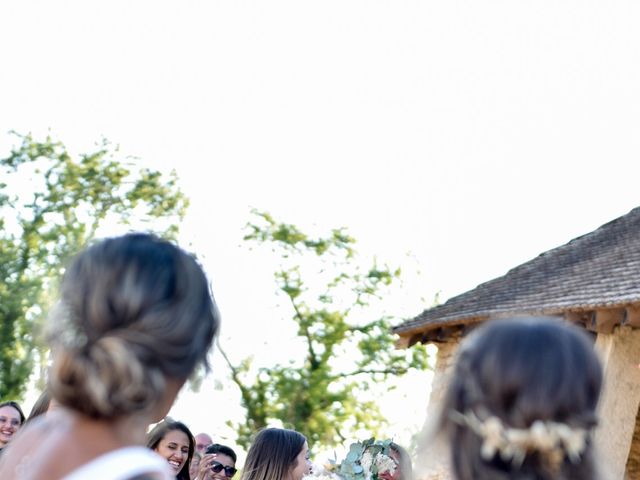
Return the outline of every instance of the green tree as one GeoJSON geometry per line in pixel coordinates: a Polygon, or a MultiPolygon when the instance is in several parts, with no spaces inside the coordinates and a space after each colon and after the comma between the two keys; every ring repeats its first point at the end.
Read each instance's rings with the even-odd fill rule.
{"type": "Polygon", "coordinates": [[[363,268],[354,249],[355,240],[342,229],[333,230],[325,238],[312,238],[293,225],[278,222],[267,213],[254,211],[254,220],[247,225],[248,231],[245,240],[269,247],[279,257],[279,267],[275,274],[278,292],[284,296],[297,331],[297,338],[304,347],[305,354],[303,360],[254,369],[250,357],[236,364],[220,349],[231,371],[231,378],[240,390],[242,404],[246,411],[246,421],[231,425],[238,434],[238,443],[246,448],[253,433],[279,419],[285,426],[303,432],[313,445],[329,447],[344,442],[346,434],[361,428],[374,434],[384,421],[374,401],[362,399],[373,384],[384,381],[390,375],[403,375],[410,369],[427,369],[427,352],[423,346],[405,350],[394,349],[396,338],[391,332],[391,319],[375,309],[374,301],[379,304],[393,282],[399,278],[401,272],[376,263],[363,268]]]}
{"type": "Polygon", "coordinates": [[[39,341],[41,322],[50,302],[51,292],[63,270],[65,262],[91,240],[102,225],[114,222],[131,225],[135,221],[146,229],[171,238],[177,234],[177,222],[183,215],[189,202],[177,187],[175,173],[167,177],[151,169],[135,169],[131,161],[120,156],[117,149],[105,140],[91,152],[74,159],[63,144],[48,137],[40,142],[31,136],[15,134],[16,140],[8,156],[0,159],[0,398],[20,399],[24,393],[30,376],[38,362],[42,365],[46,363],[45,349],[39,341]]]}

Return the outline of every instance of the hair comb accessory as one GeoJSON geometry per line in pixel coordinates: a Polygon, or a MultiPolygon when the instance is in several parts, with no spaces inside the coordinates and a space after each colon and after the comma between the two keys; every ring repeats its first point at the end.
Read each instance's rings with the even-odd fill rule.
{"type": "Polygon", "coordinates": [[[586,447],[590,433],[589,429],[572,427],[563,423],[539,420],[532,423],[530,427],[523,429],[508,427],[496,416],[489,416],[482,420],[473,412],[469,411],[465,414],[455,411],[450,413],[451,420],[458,425],[468,427],[482,439],[481,456],[484,460],[491,460],[497,453],[505,461],[509,461],[516,466],[522,465],[527,453],[536,452],[543,454],[552,466],[558,466],[566,456],[573,463],[577,463],[586,447]]]}

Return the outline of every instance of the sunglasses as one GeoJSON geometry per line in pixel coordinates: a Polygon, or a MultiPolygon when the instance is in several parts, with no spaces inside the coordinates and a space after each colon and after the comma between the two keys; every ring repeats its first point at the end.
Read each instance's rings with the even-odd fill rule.
{"type": "Polygon", "coordinates": [[[230,466],[226,466],[218,462],[213,461],[211,469],[212,468],[213,473],[220,473],[223,469],[227,478],[232,478],[238,470],[235,468],[230,466]]]}

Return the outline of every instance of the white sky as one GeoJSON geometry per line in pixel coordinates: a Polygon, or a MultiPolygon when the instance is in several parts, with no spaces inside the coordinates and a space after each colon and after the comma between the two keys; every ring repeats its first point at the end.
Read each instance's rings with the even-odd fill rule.
{"type": "MultiPolygon", "coordinates": [[[[91,2],[83,1],[7,1],[0,3],[0,131],[48,132],[80,152],[104,135],[124,151],[161,170],[175,168],[193,205],[183,227],[184,241],[204,257],[224,317],[223,340],[237,359],[252,351],[267,358],[272,351],[288,352],[289,344],[273,346],[278,316],[269,262],[264,253],[238,247],[250,207],[267,210],[283,220],[321,231],[344,225],[359,241],[361,251],[403,265],[408,274],[404,291],[386,302],[387,309],[404,318],[417,314],[440,291],[442,300],[492,278],[546,250],[585,233],[637,206],[640,144],[640,4],[635,1],[364,1],[125,1],[91,2]]],[[[184,394],[173,412],[198,431],[207,430],[224,438],[230,434],[222,425],[227,415],[238,415],[233,393],[214,391],[211,380],[198,395],[184,394]]],[[[389,432],[402,439],[422,423],[426,381],[421,377],[404,384],[386,404],[393,425],[389,432]],[[400,409],[387,406],[402,401],[400,409]]],[[[220,381],[225,382],[220,360],[215,359],[220,381]]]]}

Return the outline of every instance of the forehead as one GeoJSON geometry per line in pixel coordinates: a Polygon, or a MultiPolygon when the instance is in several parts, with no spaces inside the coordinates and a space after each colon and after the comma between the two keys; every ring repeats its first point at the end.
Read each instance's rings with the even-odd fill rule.
{"type": "Polygon", "coordinates": [[[213,443],[211,439],[207,434],[201,434],[203,433],[196,435],[195,439],[197,443],[202,444],[208,445],[212,443],[213,443]]]}
{"type": "Polygon", "coordinates": [[[166,444],[169,443],[175,443],[179,445],[184,446],[184,445],[189,446],[189,439],[185,432],[178,430],[169,430],[165,435],[161,441],[166,444]]]}
{"type": "Polygon", "coordinates": [[[232,458],[227,455],[220,453],[215,453],[216,457],[214,460],[224,465],[225,466],[230,466],[234,467],[235,463],[232,458]]]}
{"type": "Polygon", "coordinates": [[[4,405],[6,406],[0,407],[0,415],[6,417],[11,418],[20,419],[20,415],[18,411],[12,406],[8,405],[4,405]]]}

